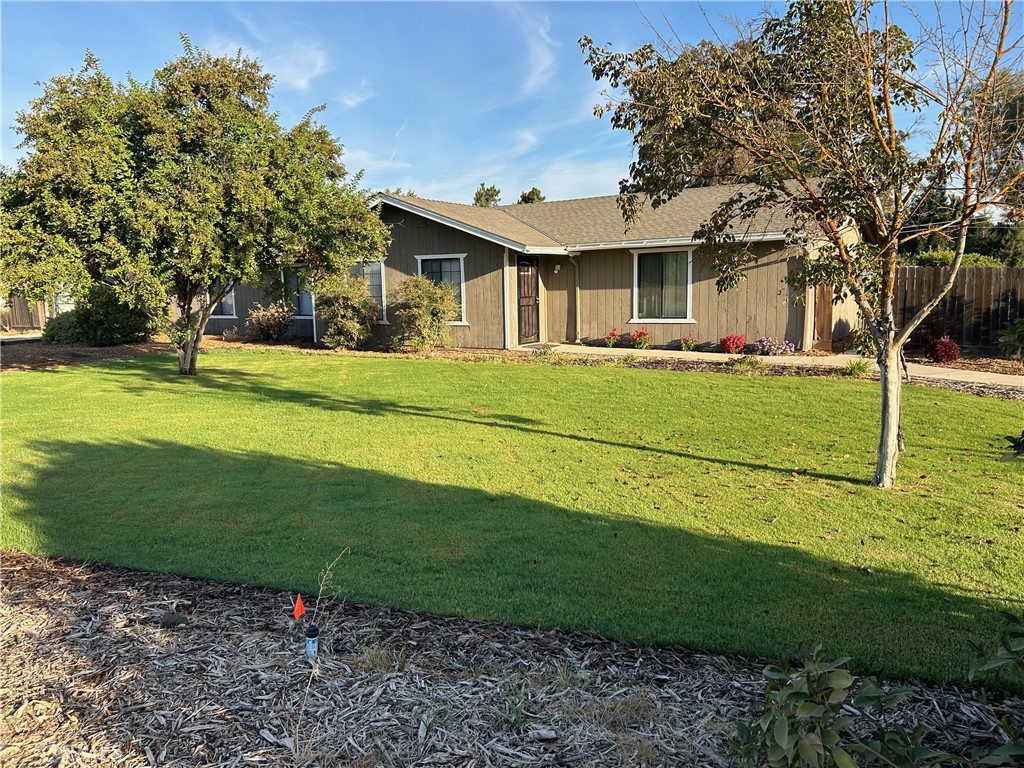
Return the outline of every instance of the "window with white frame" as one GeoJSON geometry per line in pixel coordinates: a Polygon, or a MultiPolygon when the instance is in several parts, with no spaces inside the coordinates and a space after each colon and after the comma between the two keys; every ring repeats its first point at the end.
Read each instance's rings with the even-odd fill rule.
{"type": "Polygon", "coordinates": [[[285,288],[285,297],[291,304],[293,308],[293,316],[301,318],[313,316],[313,294],[302,286],[301,276],[297,272],[285,271],[283,275],[285,288]]]}
{"type": "Polygon", "coordinates": [[[465,278],[464,271],[464,264],[465,254],[446,254],[442,255],[417,256],[420,274],[436,283],[445,283],[451,285],[455,288],[457,302],[460,310],[455,322],[465,322],[464,289],[465,278]]]}
{"type": "MultiPolygon", "coordinates": [[[[235,296],[235,290],[233,284],[228,291],[214,307],[211,316],[214,317],[236,317],[235,296]]],[[[215,293],[219,289],[215,285],[215,293]]]]}
{"type": "Polygon", "coordinates": [[[691,321],[691,276],[692,266],[691,253],[687,251],[666,252],[639,252],[635,254],[634,317],[639,320],[662,320],[691,321]]]}
{"type": "Polygon", "coordinates": [[[383,262],[363,262],[354,266],[352,272],[353,276],[366,280],[368,289],[371,296],[377,304],[380,310],[377,320],[385,323],[386,321],[383,267],[383,262]]]}

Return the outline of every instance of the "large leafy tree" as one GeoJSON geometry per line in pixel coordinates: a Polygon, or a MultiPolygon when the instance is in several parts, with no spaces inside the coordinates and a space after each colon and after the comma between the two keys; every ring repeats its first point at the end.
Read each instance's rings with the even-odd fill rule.
{"type": "Polygon", "coordinates": [[[183,36],[184,54],[157,71],[149,82],[113,83],[90,53],[79,71],[53,78],[16,121],[28,153],[3,180],[2,263],[6,290],[37,297],[57,290],[81,296],[93,281],[109,282],[125,300],[145,308],[159,320],[178,351],[180,373],[193,375],[205,328],[216,305],[237,282],[274,284],[285,269],[299,270],[311,289],[339,279],[359,259],[379,259],[387,246],[388,231],[341,162],[342,148],[326,129],[314,121],[314,110],[290,130],[282,127],[268,107],[272,79],[257,62],[243,57],[216,57],[194,47],[183,36]]]}
{"type": "Polygon", "coordinates": [[[958,5],[954,24],[914,24],[913,36],[892,22],[888,4],[849,0],[793,0],[782,15],[767,11],[755,23],[737,25],[733,38],[690,45],[644,46],[633,52],[615,52],[584,37],[580,42],[595,77],[609,81],[615,97],[597,111],[611,110],[612,126],[632,132],[636,149],[629,176],[621,184],[620,203],[629,224],[647,203],[657,208],[688,187],[727,180],[743,185],[695,235],[712,247],[721,291],[736,285],[754,252],[736,235],[751,227],[758,212],[781,209],[788,215],[790,240],[806,245],[809,255],[799,281],[805,285],[828,283],[837,298],[852,297],[877,344],[882,393],[881,420],[874,485],[892,487],[902,444],[900,353],[914,331],[948,291],[960,267],[970,220],[981,210],[1014,206],[1024,181],[1020,121],[1015,121],[1008,72],[1018,72],[1021,46],[1010,3],[958,5]],[[949,277],[915,317],[900,328],[895,315],[894,293],[899,248],[939,230],[948,234],[956,254],[949,277]],[[952,217],[928,227],[906,227],[918,207],[933,199],[936,185],[954,185],[959,202],[952,217]]]}

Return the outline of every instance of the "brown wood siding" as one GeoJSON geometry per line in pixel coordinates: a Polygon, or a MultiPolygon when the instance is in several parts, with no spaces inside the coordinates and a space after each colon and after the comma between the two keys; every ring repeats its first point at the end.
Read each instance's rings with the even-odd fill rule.
{"type": "Polygon", "coordinates": [[[594,251],[581,253],[581,339],[585,342],[596,342],[614,327],[624,334],[646,325],[655,346],[672,346],[682,336],[693,335],[701,342],[716,343],[724,335],[741,333],[751,342],[762,336],[772,336],[800,344],[802,335],[804,311],[802,305],[792,303],[794,297],[803,296],[782,281],[798,265],[796,250],[782,250],[767,244],[758,247],[759,260],[743,269],[745,277],[738,287],[719,295],[715,285],[718,274],[709,255],[694,255],[692,270],[693,284],[691,294],[693,323],[629,322],[632,316],[633,254],[627,250],[594,251]]]}
{"type": "Polygon", "coordinates": [[[575,294],[573,276],[573,267],[567,257],[545,256],[540,258],[541,281],[544,288],[544,308],[546,312],[546,337],[542,340],[558,343],[575,341],[575,294]],[[558,273],[554,271],[559,264],[558,273]]]}
{"type": "Polygon", "coordinates": [[[453,341],[458,347],[500,349],[504,343],[503,314],[503,281],[501,268],[504,256],[504,247],[413,214],[384,205],[382,215],[384,222],[392,226],[392,241],[385,264],[385,286],[388,291],[394,289],[402,279],[418,274],[415,256],[464,253],[465,285],[464,308],[467,325],[453,325],[451,329],[453,341]]]}

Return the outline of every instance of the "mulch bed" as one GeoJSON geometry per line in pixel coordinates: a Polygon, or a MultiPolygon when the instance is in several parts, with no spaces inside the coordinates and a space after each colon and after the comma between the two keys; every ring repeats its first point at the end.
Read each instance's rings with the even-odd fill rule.
{"type": "MultiPolygon", "coordinates": [[[[763,694],[759,662],[727,656],[627,645],[585,635],[530,629],[324,600],[319,607],[321,657],[314,669],[304,658],[301,630],[290,619],[292,595],[279,591],[98,566],[5,552],[0,559],[0,718],[5,726],[0,761],[4,766],[237,766],[241,765],[452,766],[726,766],[727,741],[738,720],[750,717],[763,694]]],[[[999,718],[1024,713],[1024,698],[915,685],[913,696],[892,713],[897,723],[922,723],[933,746],[959,753],[1004,743],[999,718]]]]}

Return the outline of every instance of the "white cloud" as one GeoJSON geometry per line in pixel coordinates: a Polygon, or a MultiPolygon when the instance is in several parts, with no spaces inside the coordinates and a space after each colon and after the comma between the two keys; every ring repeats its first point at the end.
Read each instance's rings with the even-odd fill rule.
{"type": "Polygon", "coordinates": [[[368,150],[346,148],[343,160],[348,170],[354,172],[362,169],[368,173],[382,173],[400,171],[410,168],[411,164],[405,161],[395,160],[393,155],[389,158],[382,158],[378,157],[368,150]]]}
{"type": "Polygon", "coordinates": [[[371,84],[366,78],[360,80],[358,88],[347,90],[340,94],[339,100],[345,107],[350,109],[355,108],[371,98],[375,95],[371,84]]]}
{"type": "Polygon", "coordinates": [[[255,40],[256,44],[245,43],[233,38],[215,37],[205,42],[204,47],[215,55],[234,56],[240,49],[246,56],[260,60],[266,72],[274,75],[276,83],[285,88],[304,91],[308,89],[312,80],[329,69],[329,55],[324,47],[313,41],[297,36],[289,42],[277,42],[281,35],[272,38],[261,32],[257,24],[246,17],[236,14],[237,18],[255,40]]]}
{"type": "Polygon", "coordinates": [[[523,34],[527,49],[526,58],[526,75],[520,88],[521,94],[526,95],[537,93],[551,80],[557,68],[557,59],[554,50],[558,45],[550,35],[551,25],[549,17],[536,15],[521,5],[512,5],[508,7],[523,34]]]}

